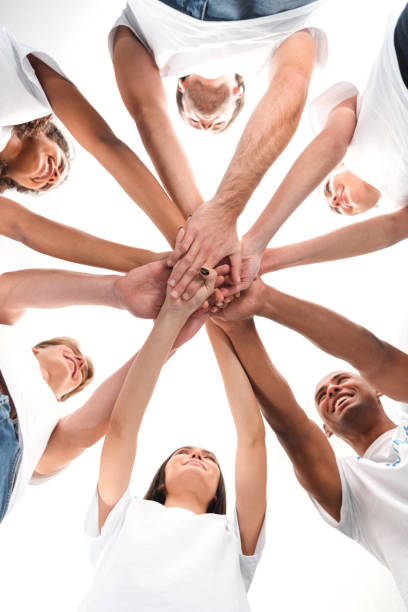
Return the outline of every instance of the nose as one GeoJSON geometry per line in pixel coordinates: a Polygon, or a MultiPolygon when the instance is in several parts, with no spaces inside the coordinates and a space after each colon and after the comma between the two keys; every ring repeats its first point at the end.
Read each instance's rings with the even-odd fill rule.
{"type": "Polygon", "coordinates": [[[213,120],[209,120],[201,119],[200,121],[201,127],[202,129],[207,130],[211,129],[213,126],[213,120]]]}
{"type": "Polygon", "coordinates": [[[341,388],[337,385],[330,384],[332,385],[329,385],[327,390],[327,394],[329,397],[333,397],[335,395],[339,392],[341,388]]]}
{"type": "Polygon", "coordinates": [[[196,450],[191,453],[191,458],[193,458],[201,460],[202,458],[201,453],[198,451],[196,450]]]}
{"type": "Polygon", "coordinates": [[[60,176],[58,168],[54,167],[54,169],[51,175],[48,180],[48,181],[52,183],[56,183],[59,179],[59,175],[60,176]]]}

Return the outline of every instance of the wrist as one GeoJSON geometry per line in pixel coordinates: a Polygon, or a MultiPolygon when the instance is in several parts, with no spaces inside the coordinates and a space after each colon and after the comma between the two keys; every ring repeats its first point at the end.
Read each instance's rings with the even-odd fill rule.
{"type": "Polygon", "coordinates": [[[214,214],[218,214],[221,219],[229,224],[235,224],[239,215],[244,207],[246,203],[240,204],[237,194],[231,191],[232,192],[217,192],[205,205],[207,208],[212,210],[214,214]]]}
{"type": "Polygon", "coordinates": [[[261,259],[268,243],[263,240],[260,237],[250,230],[250,231],[243,235],[241,240],[242,248],[242,253],[246,255],[252,255],[257,257],[261,259]]]}

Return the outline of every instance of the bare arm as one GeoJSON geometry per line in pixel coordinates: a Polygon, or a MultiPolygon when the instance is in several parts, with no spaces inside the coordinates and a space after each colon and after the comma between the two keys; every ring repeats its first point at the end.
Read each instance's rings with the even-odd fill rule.
{"type": "Polygon", "coordinates": [[[115,403],[102,451],[98,484],[99,502],[99,525],[101,529],[110,512],[122,496],[129,484],[135,458],[138,434],[145,411],[159,376],[161,369],[167,358],[177,336],[187,319],[211,293],[214,287],[216,273],[212,272],[208,277],[208,284],[203,284],[194,299],[188,302],[177,301],[166,299],[151,333],[131,366],[115,403]]]}
{"type": "Polygon", "coordinates": [[[289,267],[342,259],[362,255],[389,247],[408,237],[408,208],[402,208],[394,212],[374,217],[308,240],[285,246],[266,250],[261,263],[261,274],[289,267]]]}
{"type": "Polygon", "coordinates": [[[175,204],[168,197],[155,178],[128,146],[117,138],[104,120],[82,95],[72,82],[67,80],[37,58],[30,54],[29,59],[55,113],[78,142],[101,163],[104,168],[114,177],[126,192],[147,214],[171,244],[174,244],[177,228],[185,223],[183,216],[175,204]]]}
{"type": "Polygon", "coordinates": [[[307,31],[300,31],[289,37],[279,48],[274,56],[271,67],[271,80],[267,91],[254,111],[243,133],[233,157],[214,197],[199,208],[193,215],[186,227],[185,237],[176,247],[170,259],[175,265],[171,278],[175,283],[175,288],[181,295],[191,282],[193,272],[206,263],[213,266],[224,257],[233,255],[231,276],[236,286],[240,281],[240,249],[236,234],[236,221],[254,190],[267,170],[288,144],[298,125],[306,100],[309,81],[315,61],[315,45],[312,36],[307,31]]]}
{"type": "Polygon", "coordinates": [[[157,66],[152,56],[137,39],[128,27],[120,26],[115,36],[113,60],[117,83],[125,106],[135,121],[144,145],[170,197],[178,206],[187,218],[203,201],[198,189],[191,167],[168,115],[168,101],[157,66]]]}
{"type": "Polygon", "coordinates": [[[136,267],[165,257],[167,253],[157,253],[144,249],[140,249],[111,242],[94,236],[77,229],[56,222],[34,213],[15,202],[7,198],[0,196],[0,234],[22,243],[32,249],[50,256],[73,262],[122,272],[126,272],[136,267]]]}
{"type": "Polygon", "coordinates": [[[356,120],[355,105],[357,100],[353,97],[346,100],[335,107],[330,113],[323,130],[315,137],[298,158],[293,165],[261,215],[243,238],[242,245],[243,270],[241,274],[241,289],[247,288],[258,272],[262,256],[271,239],[286,220],[307,197],[341,161],[344,156],[355,129],[356,120]]]}
{"type": "Polygon", "coordinates": [[[296,475],[300,483],[335,520],[339,521],[342,497],[340,476],[334,452],[323,432],[306,414],[298,404],[286,380],[282,377],[271,362],[257,333],[252,319],[235,324],[226,324],[225,329],[256,393],[266,420],[274,431],[292,462],[296,475]]]}
{"type": "Polygon", "coordinates": [[[237,444],[235,474],[236,484],[236,505],[241,538],[242,552],[246,555],[254,554],[259,534],[263,521],[266,509],[266,461],[265,430],[259,407],[249,381],[226,334],[212,322],[208,322],[207,329],[222,375],[237,433],[237,444]]]}

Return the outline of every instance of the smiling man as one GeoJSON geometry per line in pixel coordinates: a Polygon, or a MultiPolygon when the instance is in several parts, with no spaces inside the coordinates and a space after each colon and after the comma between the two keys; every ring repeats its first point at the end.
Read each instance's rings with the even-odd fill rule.
{"type": "Polygon", "coordinates": [[[306,101],[309,84],[315,65],[324,65],[327,54],[327,40],[324,31],[318,27],[316,11],[325,0],[303,0],[239,2],[159,0],[131,0],[111,31],[109,41],[118,86],[124,102],[135,122],[143,142],[168,193],[186,217],[193,216],[185,227],[185,233],[169,260],[176,265],[171,278],[174,294],[190,298],[198,286],[185,291],[202,265],[215,265],[226,256],[232,257],[232,277],[238,284],[240,268],[240,249],[236,229],[236,221],[261,179],[289,142],[296,130],[306,101]],[[248,121],[224,176],[213,198],[205,203],[169,116],[167,98],[162,78],[177,78],[176,99],[181,118],[190,126],[202,132],[220,133],[230,126],[244,106],[245,86],[253,86],[262,79],[263,70],[269,85],[248,121]]]}
{"type": "Polygon", "coordinates": [[[408,406],[404,405],[404,416],[399,425],[392,421],[384,411],[380,398],[382,393],[397,401],[408,403],[408,355],[378,338],[366,329],[323,307],[282,293],[256,280],[240,299],[228,307],[217,320],[228,334],[258,396],[264,415],[292,462],[298,481],[308,492],[321,515],[330,525],[361,544],[391,571],[404,601],[408,605],[408,580],[406,572],[408,501],[408,406]],[[333,372],[325,376],[316,386],[315,401],[319,415],[323,421],[323,430],[310,418],[297,402],[288,384],[272,364],[258,335],[252,318],[255,314],[269,318],[302,334],[323,350],[350,363],[360,374],[344,371],[333,372]],[[328,439],[334,434],[349,444],[358,456],[336,458],[328,439]]]}

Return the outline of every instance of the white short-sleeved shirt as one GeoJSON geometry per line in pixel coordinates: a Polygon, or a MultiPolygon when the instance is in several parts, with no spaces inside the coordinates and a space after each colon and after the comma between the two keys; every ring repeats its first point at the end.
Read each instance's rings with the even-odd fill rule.
{"type": "Polygon", "coordinates": [[[365,88],[358,84],[344,82],[336,84],[322,94],[311,103],[311,118],[314,131],[321,131],[331,109],[345,99],[357,95],[357,124],[344,161],[347,168],[357,176],[376,188],[391,201],[392,205],[396,208],[408,205],[408,90],[402,79],[394,45],[394,31],[400,13],[395,13],[390,18],[387,24],[382,48],[367,81],[365,88]]]}
{"type": "Polygon", "coordinates": [[[6,28],[0,27],[0,152],[4,149],[11,136],[13,126],[33,120],[51,114],[52,110],[45,94],[27,57],[31,52],[63,76],[65,76],[58,64],[49,56],[33,49],[17,41],[6,28]]]}
{"type": "Polygon", "coordinates": [[[98,527],[98,501],[95,493],[86,521],[86,532],[92,537],[91,557],[96,569],[96,575],[92,586],[78,612],[192,612],[246,612],[250,610],[246,592],[250,585],[264,546],[264,527],[261,531],[254,555],[245,557],[242,553],[237,519],[232,523],[226,516],[213,513],[197,515],[188,510],[180,508],[168,508],[156,502],[135,498],[127,491],[109,515],[100,533],[98,527]]]}
{"type": "Polygon", "coordinates": [[[318,10],[326,0],[319,0],[298,8],[269,16],[253,19],[233,21],[211,21],[199,20],[172,8],[157,0],[130,0],[121,16],[116,22],[109,35],[109,46],[111,54],[115,29],[121,25],[128,26],[139,40],[153,55],[162,77],[182,77],[191,73],[196,73],[207,78],[214,78],[230,73],[240,73],[244,78],[256,75],[263,67],[269,66],[274,53],[279,45],[292,34],[307,27],[315,39],[318,65],[324,66],[327,59],[327,36],[319,26],[318,10]]]}
{"type": "Polygon", "coordinates": [[[313,500],[323,518],[332,526],[361,544],[391,571],[406,605],[408,605],[408,432],[408,406],[405,404],[405,420],[396,428],[386,432],[374,441],[362,457],[339,458],[337,462],[340,472],[342,487],[342,502],[340,522],[336,522],[317,502],[313,500]]]}
{"type": "Polygon", "coordinates": [[[0,368],[15,406],[18,418],[19,438],[22,445],[22,459],[8,508],[7,513],[11,511],[24,492],[29,483],[48,442],[49,438],[59,419],[60,413],[58,403],[51,389],[43,379],[37,359],[33,354],[30,346],[12,326],[0,325],[0,368]]]}

